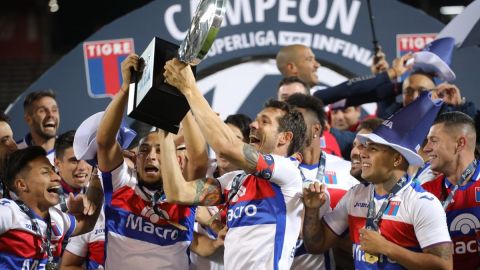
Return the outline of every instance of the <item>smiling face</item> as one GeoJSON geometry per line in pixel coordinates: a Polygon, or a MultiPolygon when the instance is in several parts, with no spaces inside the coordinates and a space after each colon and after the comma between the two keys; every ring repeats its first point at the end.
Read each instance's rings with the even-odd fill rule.
{"type": "Polygon", "coordinates": [[[257,116],[255,120],[251,123],[250,128],[250,145],[254,146],[259,152],[267,154],[275,151],[279,143],[280,132],[279,131],[279,120],[285,113],[280,109],[269,107],[262,110],[257,116]]]}
{"type": "Polygon", "coordinates": [[[142,139],[140,144],[138,150],[136,161],[136,166],[139,179],[146,185],[154,186],[162,180],[160,168],[160,136],[156,133],[152,132],[142,139]]]}
{"type": "Polygon", "coordinates": [[[17,149],[17,145],[14,139],[13,138],[13,133],[10,126],[7,122],[1,121],[0,122],[0,163],[1,161],[2,163],[6,156],[7,156],[17,149]]]}
{"type": "Polygon", "coordinates": [[[50,162],[44,155],[36,158],[28,163],[24,170],[17,175],[16,180],[16,185],[17,193],[22,200],[32,203],[42,209],[46,209],[59,203],[59,196],[57,192],[60,188],[60,178],[58,174],[56,174],[50,162]]]}
{"type": "Polygon", "coordinates": [[[369,182],[376,184],[382,183],[388,181],[388,177],[394,169],[395,155],[397,152],[393,149],[387,146],[375,143],[371,141],[367,141],[364,147],[360,150],[361,156],[361,177],[369,182]]]}
{"type": "Polygon", "coordinates": [[[26,113],[25,118],[26,121],[29,126],[31,132],[37,135],[46,140],[50,139],[55,137],[60,123],[60,117],[58,107],[56,101],[51,97],[46,96],[41,98],[37,100],[32,103],[32,107],[30,111],[26,113]]]}
{"type": "Polygon", "coordinates": [[[87,186],[91,175],[92,170],[92,166],[83,160],[77,160],[75,156],[73,151],[73,147],[65,149],[62,158],[55,158],[55,164],[62,179],[70,186],[75,189],[83,188],[87,186]]]}
{"type": "Polygon", "coordinates": [[[296,50],[295,55],[296,55],[295,60],[293,64],[293,76],[296,76],[302,80],[308,85],[312,87],[319,84],[319,79],[317,74],[317,70],[320,66],[319,62],[316,60],[315,56],[310,48],[303,46],[299,46],[294,49],[296,50]]]}
{"type": "Polygon", "coordinates": [[[358,107],[351,106],[344,109],[332,110],[331,115],[331,126],[334,128],[341,130],[347,130],[359,122],[361,112],[359,107],[358,107]]]}
{"type": "Polygon", "coordinates": [[[431,164],[431,169],[435,171],[443,172],[455,165],[456,153],[455,154],[456,141],[455,134],[451,134],[452,132],[445,128],[445,124],[441,123],[440,124],[436,124],[431,127],[427,136],[427,142],[423,149],[429,160],[431,164]]]}
{"type": "MultiPolygon", "coordinates": [[[[353,142],[352,148],[350,156],[351,160],[351,167],[350,174],[354,177],[360,180],[362,171],[361,158],[361,152],[365,146],[362,144],[360,142],[356,137],[353,142]]],[[[371,130],[363,129],[362,129],[357,132],[357,134],[368,134],[372,132],[371,130]]]]}

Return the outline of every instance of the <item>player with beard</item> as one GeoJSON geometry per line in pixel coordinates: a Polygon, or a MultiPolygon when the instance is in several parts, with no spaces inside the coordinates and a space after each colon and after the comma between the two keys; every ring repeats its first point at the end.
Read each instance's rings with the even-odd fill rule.
{"type": "MultiPolygon", "coordinates": [[[[69,213],[64,213],[54,207],[59,201],[60,178],[55,172],[46,155],[45,150],[38,146],[32,146],[12,153],[8,158],[5,171],[5,182],[10,190],[15,193],[18,199],[14,201],[7,199],[0,199],[0,269],[57,269],[56,265],[62,251],[61,243],[64,238],[89,232],[93,227],[98,217],[101,207],[94,208],[83,194],[75,197],[71,194],[68,205],[69,213]]],[[[94,185],[97,192],[102,194],[99,180],[94,185]]]]}
{"type": "MultiPolygon", "coordinates": [[[[364,146],[360,142],[356,137],[353,142],[353,145],[350,156],[351,160],[351,165],[350,174],[362,183],[367,183],[361,176],[361,160],[360,153],[364,146]]],[[[357,129],[357,134],[368,134],[380,126],[383,120],[379,118],[370,118],[361,122],[357,129]]]]}
{"type": "Polygon", "coordinates": [[[43,147],[47,152],[47,156],[51,163],[54,164],[54,148],[55,140],[60,123],[60,115],[58,106],[56,100],[55,93],[51,90],[41,91],[33,92],[27,95],[24,101],[23,108],[24,106],[24,119],[28,126],[30,131],[22,140],[17,142],[19,150],[25,148],[28,146],[35,145],[43,147]]]}
{"type": "Polygon", "coordinates": [[[266,103],[263,110],[259,112],[255,120],[251,123],[250,144],[243,143],[224,122],[220,120],[198,89],[190,67],[175,59],[166,63],[164,75],[168,83],[178,88],[186,97],[195,118],[205,138],[214,151],[243,170],[228,173],[219,178],[204,178],[186,182],[176,161],[172,135],[167,135],[161,145],[162,163],[162,170],[167,198],[172,201],[186,204],[217,205],[224,203],[227,210],[227,225],[229,229],[225,239],[225,269],[290,269],[297,239],[300,231],[302,206],[301,198],[302,186],[302,179],[296,163],[288,158],[303,146],[306,128],[302,115],[291,109],[287,103],[272,100],[266,103]]]}
{"type": "MultiPolygon", "coordinates": [[[[166,201],[160,164],[160,145],[164,139],[156,132],[151,132],[140,140],[136,156],[135,170],[130,169],[124,161],[122,150],[116,139],[116,135],[120,127],[128,97],[129,85],[131,81],[131,69],[138,69],[138,55],[132,54],[122,62],[121,67],[123,82],[120,90],[109,105],[104,114],[96,134],[98,167],[102,173],[102,178],[105,189],[105,213],[106,225],[105,229],[106,255],[105,268],[110,269],[134,269],[141,266],[148,269],[168,269],[183,270],[188,269],[188,254],[187,250],[193,238],[193,225],[195,214],[195,207],[177,205],[166,201]]],[[[185,135],[187,154],[193,153],[195,146],[191,145],[188,139],[185,135]]],[[[192,132],[192,128],[187,125],[183,121],[184,133],[192,132]]],[[[194,161],[198,158],[188,156],[189,160],[194,161]]]]}

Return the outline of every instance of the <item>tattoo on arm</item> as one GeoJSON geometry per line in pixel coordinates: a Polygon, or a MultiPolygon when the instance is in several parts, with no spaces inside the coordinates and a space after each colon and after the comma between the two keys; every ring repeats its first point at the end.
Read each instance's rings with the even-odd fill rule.
{"type": "Polygon", "coordinates": [[[257,166],[258,159],[258,155],[259,155],[256,149],[252,146],[248,144],[244,144],[243,149],[243,151],[244,157],[247,162],[248,167],[249,171],[255,171],[257,166]]]}
{"type": "Polygon", "coordinates": [[[205,206],[222,204],[223,200],[221,186],[217,179],[211,178],[202,178],[204,179],[199,179],[195,181],[196,185],[196,190],[194,199],[193,204],[198,205],[205,205],[205,206]]]}
{"type": "Polygon", "coordinates": [[[452,259],[453,249],[452,244],[450,243],[446,243],[444,244],[440,244],[430,248],[424,250],[425,254],[426,253],[432,254],[441,258],[448,261],[448,260],[452,259]]]}

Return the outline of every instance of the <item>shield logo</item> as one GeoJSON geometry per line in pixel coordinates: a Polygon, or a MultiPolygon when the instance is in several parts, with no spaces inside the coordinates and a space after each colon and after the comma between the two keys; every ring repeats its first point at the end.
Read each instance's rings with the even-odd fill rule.
{"type": "Polygon", "coordinates": [[[119,90],[122,82],[121,71],[121,63],[129,54],[134,52],[134,44],[133,39],[128,38],[126,39],[121,39],[85,42],[83,46],[84,57],[88,92],[90,97],[97,98],[103,98],[108,96],[113,97],[119,90]]]}

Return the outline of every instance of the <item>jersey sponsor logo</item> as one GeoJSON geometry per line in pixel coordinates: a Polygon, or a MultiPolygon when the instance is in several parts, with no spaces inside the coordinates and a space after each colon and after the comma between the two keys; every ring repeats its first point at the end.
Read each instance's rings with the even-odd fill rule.
{"type": "Polygon", "coordinates": [[[368,203],[364,202],[357,202],[354,204],[354,208],[358,207],[363,208],[364,208],[368,207],[368,203]]]}
{"type": "Polygon", "coordinates": [[[475,187],[475,200],[476,202],[480,202],[480,187],[475,187]]]}
{"type": "MultiPolygon", "coordinates": [[[[365,251],[360,250],[361,245],[355,244],[353,244],[353,251],[354,261],[356,262],[360,262],[365,263],[369,265],[372,265],[368,263],[365,258],[365,251]]],[[[397,264],[397,262],[387,257],[382,254],[380,254],[379,257],[379,259],[377,263],[378,264],[380,265],[388,263],[393,264],[397,264]]],[[[363,269],[361,266],[360,269],[363,269]]]]}
{"type": "Polygon", "coordinates": [[[122,81],[120,64],[129,54],[134,52],[134,44],[133,39],[130,38],[126,39],[122,39],[84,42],[83,47],[88,92],[91,97],[96,98],[101,98],[109,96],[114,96],[120,88],[122,81]]]}
{"type": "Polygon", "coordinates": [[[454,241],[454,254],[478,253],[478,244],[476,240],[469,238],[468,236],[475,235],[476,231],[480,229],[480,222],[478,218],[474,215],[470,213],[464,213],[455,217],[452,221],[450,225],[450,230],[452,237],[454,241]],[[467,238],[464,237],[455,239],[454,235],[459,235],[459,234],[467,237],[467,238]]]}
{"type": "Polygon", "coordinates": [[[163,239],[175,241],[177,239],[179,234],[177,229],[163,228],[159,226],[156,226],[150,222],[146,221],[141,217],[131,214],[129,214],[127,218],[126,227],[128,229],[146,233],[148,234],[155,235],[163,239]]]}
{"type": "Polygon", "coordinates": [[[237,219],[244,217],[251,217],[256,215],[257,213],[257,206],[252,204],[247,204],[249,205],[243,205],[228,210],[227,215],[227,221],[230,222],[237,219]]]}
{"type": "Polygon", "coordinates": [[[450,225],[450,231],[453,232],[460,232],[464,235],[472,234],[477,230],[475,229],[480,229],[480,223],[478,219],[475,215],[468,213],[464,213],[455,217],[452,221],[450,225]]]}

